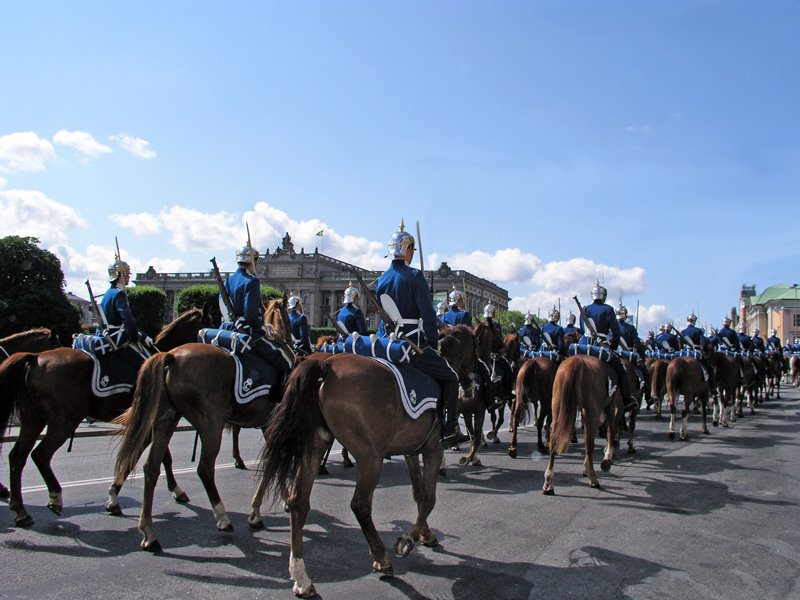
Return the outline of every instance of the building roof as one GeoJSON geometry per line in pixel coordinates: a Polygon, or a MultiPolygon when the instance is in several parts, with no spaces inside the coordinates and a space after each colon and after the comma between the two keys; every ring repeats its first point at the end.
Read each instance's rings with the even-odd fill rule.
{"type": "Polygon", "coordinates": [[[784,300],[790,300],[794,301],[800,298],[800,284],[791,285],[787,284],[776,284],[765,289],[760,295],[756,295],[748,298],[750,306],[766,304],[770,302],[784,300]]]}

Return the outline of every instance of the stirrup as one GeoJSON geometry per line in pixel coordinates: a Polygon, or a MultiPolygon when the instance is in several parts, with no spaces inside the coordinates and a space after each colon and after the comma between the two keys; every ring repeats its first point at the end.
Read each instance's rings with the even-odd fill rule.
{"type": "Polygon", "coordinates": [[[441,442],[442,446],[446,448],[450,448],[471,440],[470,436],[458,431],[452,433],[442,437],[441,442]]]}

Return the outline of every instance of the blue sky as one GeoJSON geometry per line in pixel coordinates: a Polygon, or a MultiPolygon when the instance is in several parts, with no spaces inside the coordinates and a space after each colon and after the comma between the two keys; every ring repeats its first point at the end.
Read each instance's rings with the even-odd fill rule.
{"type": "Polygon", "coordinates": [[[712,326],[735,304],[742,284],[800,283],[796,224],[800,183],[800,4],[796,1],[553,2],[540,2],[20,2],[4,6],[0,106],[0,234],[34,235],[61,258],[70,290],[85,297],[84,279],[101,282],[118,236],[124,257],[136,271],[206,271],[212,255],[230,269],[248,221],[257,247],[275,249],[286,230],[300,246],[377,270],[386,264],[384,245],[403,217],[411,230],[420,221],[426,268],[443,262],[484,276],[509,290],[512,308],[545,312],[560,299],[564,313],[575,293],[586,302],[596,276],[609,288],[609,300],[640,308],[640,333],[669,318],[680,324],[691,309],[712,326]]]}

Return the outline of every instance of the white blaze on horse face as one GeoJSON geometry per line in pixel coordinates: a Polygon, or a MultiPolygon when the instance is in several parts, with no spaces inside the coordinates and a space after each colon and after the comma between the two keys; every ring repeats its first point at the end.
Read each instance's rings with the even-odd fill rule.
{"type": "Polygon", "coordinates": [[[292,553],[290,553],[289,569],[290,577],[294,581],[293,592],[297,595],[302,595],[306,594],[313,584],[306,572],[303,558],[296,559],[292,553]]]}

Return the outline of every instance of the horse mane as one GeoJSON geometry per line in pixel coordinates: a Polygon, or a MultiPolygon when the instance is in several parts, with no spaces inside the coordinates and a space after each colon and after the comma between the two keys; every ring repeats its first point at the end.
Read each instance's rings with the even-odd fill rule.
{"type": "MultiPolygon", "coordinates": [[[[168,336],[190,319],[194,318],[199,312],[201,320],[207,316],[207,308],[205,304],[204,307],[200,308],[193,306],[182,313],[171,322],[162,328],[153,343],[157,346],[164,338],[168,336]]],[[[209,316],[209,327],[211,325],[209,316]]]]}
{"type": "Polygon", "coordinates": [[[18,340],[19,339],[26,336],[38,334],[50,336],[51,334],[51,330],[46,328],[36,328],[25,331],[16,333],[11,335],[4,338],[0,338],[0,344],[18,340]]]}
{"type": "Polygon", "coordinates": [[[264,308],[264,322],[272,326],[274,336],[291,345],[291,328],[286,307],[287,301],[284,294],[284,298],[270,298],[267,302],[264,308]]]}

